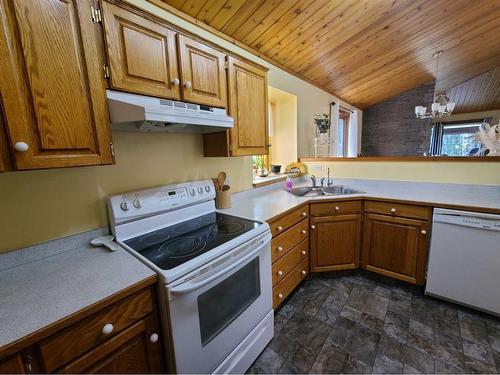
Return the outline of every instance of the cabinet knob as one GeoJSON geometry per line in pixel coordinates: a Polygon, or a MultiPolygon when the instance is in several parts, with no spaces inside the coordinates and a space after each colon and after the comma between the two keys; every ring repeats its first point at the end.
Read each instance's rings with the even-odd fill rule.
{"type": "Polygon", "coordinates": [[[340,209],[340,207],[339,206],[335,206],[335,211],[339,211],[340,209]]]}
{"type": "Polygon", "coordinates": [[[178,86],[180,84],[180,80],[178,78],[174,78],[172,81],[172,82],[174,86],[178,86]]]}
{"type": "Polygon", "coordinates": [[[302,270],[301,273],[302,275],[306,275],[307,272],[304,270],[302,270]]]}
{"type": "Polygon", "coordinates": [[[283,274],[283,273],[281,270],[276,273],[280,276],[284,275],[283,274]]]}
{"type": "Polygon", "coordinates": [[[307,253],[307,252],[303,250],[302,252],[301,250],[302,255],[306,255],[307,253]]]}
{"type": "Polygon", "coordinates": [[[155,343],[157,342],[159,338],[158,334],[154,333],[152,334],[151,334],[149,339],[151,343],[155,343]]]}
{"type": "Polygon", "coordinates": [[[419,232],[423,235],[427,234],[426,230],[422,230],[419,232]]]}
{"type": "Polygon", "coordinates": [[[187,89],[190,89],[192,87],[192,83],[190,81],[186,81],[184,84],[187,89]]]}
{"type": "Polygon", "coordinates": [[[277,249],[279,252],[283,251],[283,247],[282,246],[278,246],[277,249]]]}
{"type": "Polygon", "coordinates": [[[306,218],[307,214],[306,212],[302,212],[302,214],[301,214],[304,218],[305,216],[306,218]]]}
{"type": "Polygon", "coordinates": [[[396,213],[396,209],[395,208],[391,208],[390,211],[392,213],[396,213]]]}
{"type": "Polygon", "coordinates": [[[302,230],[301,233],[305,235],[307,232],[306,230],[302,230]]]}
{"type": "Polygon", "coordinates": [[[282,226],[278,226],[277,229],[278,231],[282,231],[283,229],[283,227],[282,226]]]}
{"type": "Polygon", "coordinates": [[[314,229],[312,230],[316,229],[316,226],[315,225],[311,225],[311,229],[314,229]]]}
{"type": "Polygon", "coordinates": [[[280,299],[284,299],[282,298],[284,297],[282,293],[279,293],[278,296],[280,299]]]}
{"type": "Polygon", "coordinates": [[[29,148],[28,144],[24,142],[16,142],[14,146],[15,150],[19,151],[20,152],[24,152],[28,150],[29,148]]]}
{"type": "Polygon", "coordinates": [[[102,334],[107,335],[111,334],[113,332],[114,328],[114,326],[113,325],[108,323],[109,324],[104,325],[102,329],[102,334]]]}

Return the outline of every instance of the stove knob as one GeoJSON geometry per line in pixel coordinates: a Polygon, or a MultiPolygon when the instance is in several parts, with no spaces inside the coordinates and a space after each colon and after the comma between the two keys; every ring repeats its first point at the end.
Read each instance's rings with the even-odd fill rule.
{"type": "Polygon", "coordinates": [[[205,190],[208,194],[210,191],[210,186],[208,185],[205,186],[205,190]]]}
{"type": "Polygon", "coordinates": [[[191,196],[194,196],[195,194],[195,189],[193,188],[191,188],[189,192],[191,196]]]}
{"type": "Polygon", "coordinates": [[[128,203],[126,201],[122,201],[124,202],[121,202],[120,207],[122,211],[128,211],[129,207],[128,209],[128,203]]]}
{"type": "Polygon", "coordinates": [[[141,204],[140,200],[137,198],[133,200],[133,206],[138,209],[142,207],[141,204]]]}
{"type": "Polygon", "coordinates": [[[200,185],[200,187],[198,187],[198,192],[199,194],[203,194],[203,189],[200,185]]]}

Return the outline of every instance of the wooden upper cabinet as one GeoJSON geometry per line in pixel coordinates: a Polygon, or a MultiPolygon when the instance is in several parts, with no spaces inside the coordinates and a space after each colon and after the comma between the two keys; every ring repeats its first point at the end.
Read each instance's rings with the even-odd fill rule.
{"type": "Polygon", "coordinates": [[[0,173],[11,169],[12,168],[9,150],[9,145],[6,132],[5,126],[5,122],[3,116],[3,110],[0,101],[0,173]]]}
{"type": "Polygon", "coordinates": [[[234,119],[235,123],[233,128],[230,132],[231,142],[231,152],[232,156],[256,155],[268,154],[268,135],[267,112],[267,72],[251,64],[232,57],[228,57],[229,103],[229,113],[234,119]]]}
{"type": "Polygon", "coordinates": [[[365,218],[362,264],[365,269],[419,285],[423,284],[425,280],[425,267],[428,250],[428,222],[419,220],[368,213],[365,218]]]}
{"type": "Polygon", "coordinates": [[[178,51],[180,64],[181,74],[182,96],[185,101],[217,107],[226,107],[227,103],[227,86],[225,64],[226,54],[202,43],[179,34],[178,37],[178,51]]]}
{"type": "Polygon", "coordinates": [[[5,114],[6,128],[9,134],[16,169],[27,169],[107,164],[113,163],[111,138],[103,72],[100,61],[96,28],[100,27],[92,23],[91,14],[92,0],[0,0],[0,64],[2,71],[0,78],[0,91],[5,114]]]}
{"type": "Polygon", "coordinates": [[[102,8],[107,51],[110,69],[110,83],[112,88],[153,96],[180,100],[180,80],[178,69],[175,37],[176,33],[162,25],[107,2],[103,2],[102,8]]]}
{"type": "Polygon", "coordinates": [[[315,217],[311,219],[310,244],[310,252],[311,256],[310,265],[312,272],[333,271],[347,269],[354,269],[358,267],[361,247],[361,214],[347,214],[343,215],[326,217],[315,217]]]}
{"type": "Polygon", "coordinates": [[[228,55],[228,74],[229,100],[228,111],[234,120],[234,126],[230,131],[208,134],[204,134],[204,155],[209,157],[220,156],[238,156],[261,155],[269,153],[268,145],[267,98],[267,71],[254,65],[228,55]]]}

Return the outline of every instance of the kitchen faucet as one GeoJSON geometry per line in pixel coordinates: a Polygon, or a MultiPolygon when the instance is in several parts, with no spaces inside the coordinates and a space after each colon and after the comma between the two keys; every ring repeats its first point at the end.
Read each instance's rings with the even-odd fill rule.
{"type": "Polygon", "coordinates": [[[312,183],[312,187],[316,187],[316,179],[315,175],[311,175],[311,178],[310,176],[312,183]]]}
{"type": "Polygon", "coordinates": [[[327,186],[330,186],[334,184],[333,179],[333,177],[331,181],[330,180],[330,168],[328,168],[327,171],[327,186]]]}

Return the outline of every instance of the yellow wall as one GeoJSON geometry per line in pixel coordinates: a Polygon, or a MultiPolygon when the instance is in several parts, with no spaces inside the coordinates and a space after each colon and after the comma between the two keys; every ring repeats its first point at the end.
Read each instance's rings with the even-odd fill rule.
{"type": "Polygon", "coordinates": [[[272,128],[270,155],[271,164],[281,165],[283,172],[286,165],[297,160],[297,97],[283,91],[270,86],[268,92],[268,99],[271,104],[271,114],[270,129],[272,128]]]}
{"type": "Polygon", "coordinates": [[[385,180],[450,183],[489,185],[500,185],[500,163],[496,162],[375,162],[371,161],[367,162],[346,161],[344,162],[306,162],[309,173],[321,176],[327,174],[327,168],[330,168],[330,175],[339,178],[352,178],[385,180]]]}

